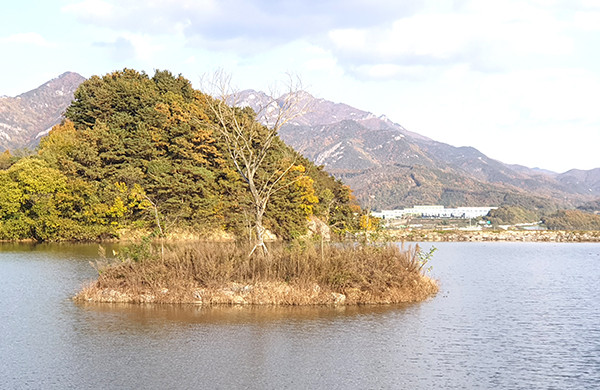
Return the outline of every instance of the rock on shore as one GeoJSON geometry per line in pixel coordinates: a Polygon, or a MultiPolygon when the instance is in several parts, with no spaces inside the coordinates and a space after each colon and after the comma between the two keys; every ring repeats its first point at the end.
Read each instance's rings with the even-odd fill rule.
{"type": "Polygon", "coordinates": [[[600,231],[552,231],[548,230],[536,231],[515,230],[487,231],[460,231],[456,230],[452,231],[434,230],[397,230],[390,233],[395,240],[402,241],[421,241],[444,242],[468,242],[491,241],[511,241],[534,242],[600,242],[600,231]]]}

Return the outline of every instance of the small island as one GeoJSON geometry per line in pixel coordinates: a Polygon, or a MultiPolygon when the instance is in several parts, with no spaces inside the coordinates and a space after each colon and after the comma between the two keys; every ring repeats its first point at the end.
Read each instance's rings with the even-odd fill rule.
{"type": "Polygon", "coordinates": [[[141,303],[168,303],[206,305],[224,304],[229,305],[343,305],[366,304],[387,304],[424,301],[438,292],[438,283],[426,275],[426,265],[431,253],[423,254],[417,246],[403,248],[396,245],[376,245],[346,244],[302,247],[279,244],[272,245],[267,253],[248,256],[249,247],[226,243],[206,243],[174,247],[161,254],[163,248],[145,249],[145,259],[129,257],[99,265],[99,278],[76,295],[74,299],[80,302],[141,303]]]}
{"type": "Polygon", "coordinates": [[[397,245],[375,245],[364,236],[361,243],[342,241],[352,232],[373,230],[372,219],[353,197],[351,189],[284,143],[277,134],[281,127],[309,110],[304,92],[291,83],[279,98],[268,98],[263,108],[253,109],[240,103],[228,83],[229,77],[218,73],[209,84],[217,89],[206,91],[195,90],[187,79],[159,70],[152,76],[126,68],[100,77],[94,76],[80,84],[62,122],[43,137],[35,154],[15,156],[5,152],[0,159],[0,240],[71,241],[122,241],[134,237],[133,244],[105,262],[97,263],[98,279],[75,296],[76,301],[150,303],[311,305],[320,304],[375,304],[422,301],[438,292],[437,283],[424,274],[428,257],[418,247],[402,248],[397,245]],[[173,237],[196,237],[193,244],[173,245],[173,237]],[[326,236],[337,236],[338,241],[329,244],[326,236]],[[232,242],[218,243],[228,237],[232,242]]]}

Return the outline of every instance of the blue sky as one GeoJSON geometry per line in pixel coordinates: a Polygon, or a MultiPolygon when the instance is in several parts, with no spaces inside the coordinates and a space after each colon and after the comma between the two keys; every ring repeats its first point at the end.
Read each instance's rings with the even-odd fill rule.
{"type": "Polygon", "coordinates": [[[383,114],[412,131],[457,146],[472,146],[500,161],[562,172],[571,168],[588,169],[600,167],[600,0],[465,0],[443,1],[323,0],[319,1],[215,0],[21,0],[3,4],[0,20],[0,50],[3,60],[0,75],[0,95],[14,96],[36,87],[66,71],[75,71],[86,77],[128,67],[153,73],[154,69],[166,69],[190,79],[198,88],[201,77],[221,68],[232,74],[236,87],[267,90],[290,73],[299,74],[308,92],[317,97],[344,103],[379,115],[383,114]]]}

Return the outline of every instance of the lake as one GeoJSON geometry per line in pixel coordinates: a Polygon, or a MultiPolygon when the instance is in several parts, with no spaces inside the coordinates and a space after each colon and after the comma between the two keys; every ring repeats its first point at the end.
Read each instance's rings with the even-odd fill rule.
{"type": "Polygon", "coordinates": [[[600,388],[600,244],[508,243],[425,243],[423,248],[436,247],[431,275],[440,280],[440,294],[428,301],[417,304],[365,307],[235,307],[147,306],[75,303],[70,299],[83,284],[95,278],[95,271],[89,262],[97,259],[97,245],[0,245],[0,388],[13,389],[99,389],[302,388],[359,389],[374,388],[461,389],[468,388],[587,389],[600,388]]]}

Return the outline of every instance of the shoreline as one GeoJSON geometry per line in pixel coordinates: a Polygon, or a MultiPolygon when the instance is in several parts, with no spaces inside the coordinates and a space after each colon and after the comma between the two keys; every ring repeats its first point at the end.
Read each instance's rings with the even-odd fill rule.
{"type": "Polygon", "coordinates": [[[305,286],[301,286],[284,282],[263,282],[252,284],[245,284],[233,282],[220,287],[191,287],[183,296],[181,291],[172,292],[167,288],[163,288],[157,291],[152,290],[132,292],[114,288],[99,288],[92,283],[83,289],[72,299],[76,302],[87,303],[173,304],[181,304],[203,306],[216,306],[220,305],[231,306],[325,306],[380,305],[406,303],[418,303],[433,297],[439,292],[439,285],[437,281],[424,275],[411,280],[411,286],[396,288],[389,288],[383,291],[367,291],[356,288],[349,288],[336,292],[316,284],[305,286]]]}
{"type": "MultiPolygon", "coordinates": [[[[600,231],[554,230],[480,230],[476,231],[464,230],[416,229],[385,229],[383,235],[387,241],[408,242],[471,242],[494,241],[521,242],[600,242],[600,231]]],[[[162,242],[166,244],[207,243],[232,243],[236,241],[233,235],[222,231],[210,232],[179,231],[168,234],[164,238],[153,237],[152,242],[162,242]]],[[[50,243],[61,244],[125,244],[138,243],[151,235],[146,230],[134,231],[128,230],[117,238],[113,238],[97,240],[90,240],[38,241],[31,238],[16,240],[0,240],[0,244],[46,244],[50,243]]],[[[269,236],[266,241],[273,242],[282,242],[276,236],[269,236]]],[[[343,239],[339,242],[345,242],[349,240],[343,239]]],[[[334,242],[337,240],[328,240],[334,242]]]]}
{"type": "Polygon", "coordinates": [[[450,230],[446,231],[442,230],[392,230],[388,232],[392,240],[401,241],[445,242],[489,242],[493,241],[512,242],[600,242],[600,231],[555,231],[551,230],[531,231],[520,230],[466,231],[450,230]]]}

